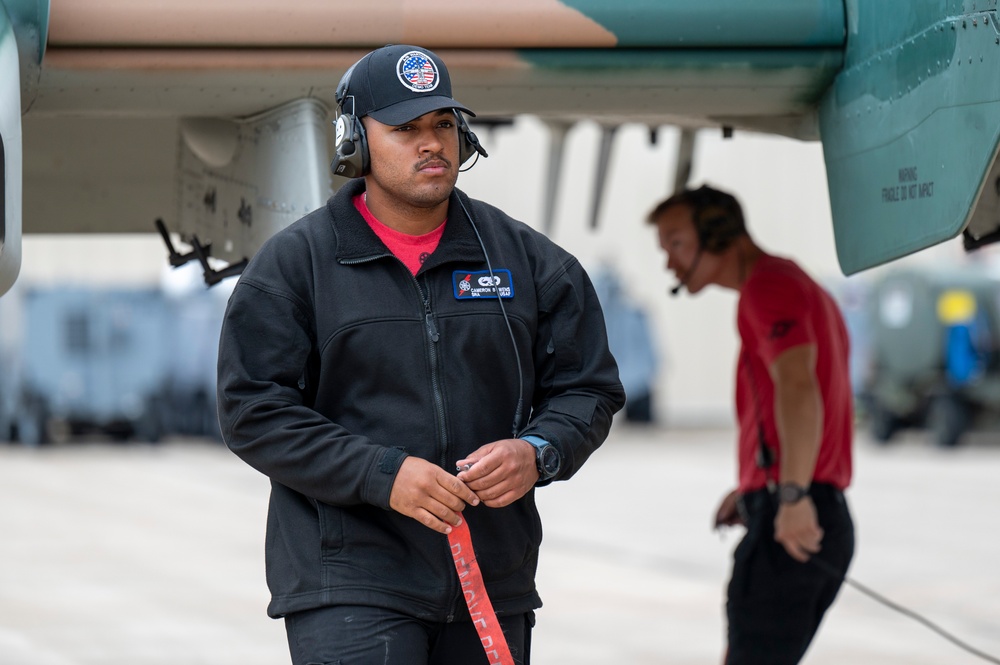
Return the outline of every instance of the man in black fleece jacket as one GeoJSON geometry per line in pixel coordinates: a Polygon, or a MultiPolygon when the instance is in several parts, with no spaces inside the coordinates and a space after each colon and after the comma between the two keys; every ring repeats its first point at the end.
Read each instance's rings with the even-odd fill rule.
{"type": "Polygon", "coordinates": [[[459,166],[482,149],[461,114],[472,112],[453,99],[445,63],[427,49],[404,45],[379,48],[358,61],[339,84],[335,173],[354,178],[323,206],[272,237],[251,260],[230,298],[220,342],[218,398],[222,432],[229,448],[272,481],[266,540],[266,574],[271,595],[269,615],[284,618],[293,662],[396,665],[489,664],[484,638],[465,603],[471,593],[456,573],[452,529],[468,527],[487,592],[516,664],[529,664],[534,610],[541,606],[534,580],[542,531],[534,500],[534,488],[571,477],[605,438],[624,397],[595,290],[576,259],[540,233],[455,189],[459,166]]]}

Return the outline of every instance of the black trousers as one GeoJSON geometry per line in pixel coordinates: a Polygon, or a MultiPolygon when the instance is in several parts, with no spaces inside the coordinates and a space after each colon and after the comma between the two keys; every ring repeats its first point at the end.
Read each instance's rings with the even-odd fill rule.
{"type": "MultiPolygon", "coordinates": [[[[443,623],[426,622],[392,610],[363,606],[334,606],[294,613],[284,617],[293,665],[489,665],[488,659],[472,620],[443,623]]],[[[534,619],[534,612],[497,617],[516,665],[530,665],[530,640],[534,619]]]]}
{"type": "Polygon", "coordinates": [[[816,507],[820,526],[824,532],[820,552],[814,556],[829,565],[821,567],[811,560],[804,563],[795,561],[774,538],[774,521],[777,511],[777,497],[765,490],[750,493],[741,498],[741,507],[747,520],[747,532],[735,551],[732,576],[728,588],[727,614],[729,647],[725,665],[793,665],[800,662],[818,629],[823,616],[835,599],[854,553],[855,544],[853,523],[844,494],[830,485],[813,484],[809,491],[816,507]],[[830,568],[841,573],[838,578],[830,568]]]}

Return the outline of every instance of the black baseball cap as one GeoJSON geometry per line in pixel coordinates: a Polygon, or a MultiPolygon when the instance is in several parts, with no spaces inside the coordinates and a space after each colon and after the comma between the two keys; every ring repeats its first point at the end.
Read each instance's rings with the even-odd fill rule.
{"type": "Polygon", "coordinates": [[[337,88],[336,97],[342,111],[360,117],[367,115],[386,125],[401,125],[429,112],[446,108],[458,109],[474,117],[473,112],[452,98],[451,82],[447,68],[439,57],[427,49],[410,45],[389,45],[373,51],[354,64],[345,74],[337,88]]]}

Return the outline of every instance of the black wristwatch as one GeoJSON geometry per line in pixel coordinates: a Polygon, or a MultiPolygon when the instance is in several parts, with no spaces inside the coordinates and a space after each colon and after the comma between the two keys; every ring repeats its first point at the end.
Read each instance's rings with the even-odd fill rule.
{"type": "Polygon", "coordinates": [[[539,476],[539,481],[545,481],[554,478],[558,473],[561,467],[561,455],[557,448],[540,437],[534,436],[526,436],[522,438],[534,447],[536,456],[536,466],[539,476]]]}
{"type": "Polygon", "coordinates": [[[781,483],[778,490],[779,504],[795,504],[807,496],[809,491],[809,487],[804,487],[798,484],[797,483],[781,483]]]}

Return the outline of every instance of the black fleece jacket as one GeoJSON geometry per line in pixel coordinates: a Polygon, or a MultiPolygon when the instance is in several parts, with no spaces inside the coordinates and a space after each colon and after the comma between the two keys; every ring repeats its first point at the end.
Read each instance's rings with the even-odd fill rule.
{"type": "MultiPolygon", "coordinates": [[[[455,462],[488,442],[534,433],[557,446],[564,459],[557,481],[571,477],[604,440],[624,397],[595,291],[578,261],[541,234],[492,207],[455,190],[450,197],[449,218],[439,245],[415,277],[377,238],[351,202],[365,184],[358,179],[344,186],[327,204],[271,237],[247,265],[229,301],[220,341],[218,375],[219,414],[225,442],[241,458],[272,480],[266,539],[266,574],[272,597],[268,610],[271,617],[331,604],[376,605],[436,622],[467,616],[446,537],[388,508],[391,487],[403,458],[414,454],[453,472],[455,462]],[[480,234],[495,275],[510,271],[512,297],[503,299],[506,320],[496,297],[469,297],[461,281],[478,282],[488,267],[472,221],[480,234]],[[521,394],[520,422],[514,422],[521,394]]],[[[498,614],[524,612],[542,605],[533,584],[542,532],[533,491],[509,506],[497,510],[480,505],[464,509],[490,597],[498,614]]]]}

